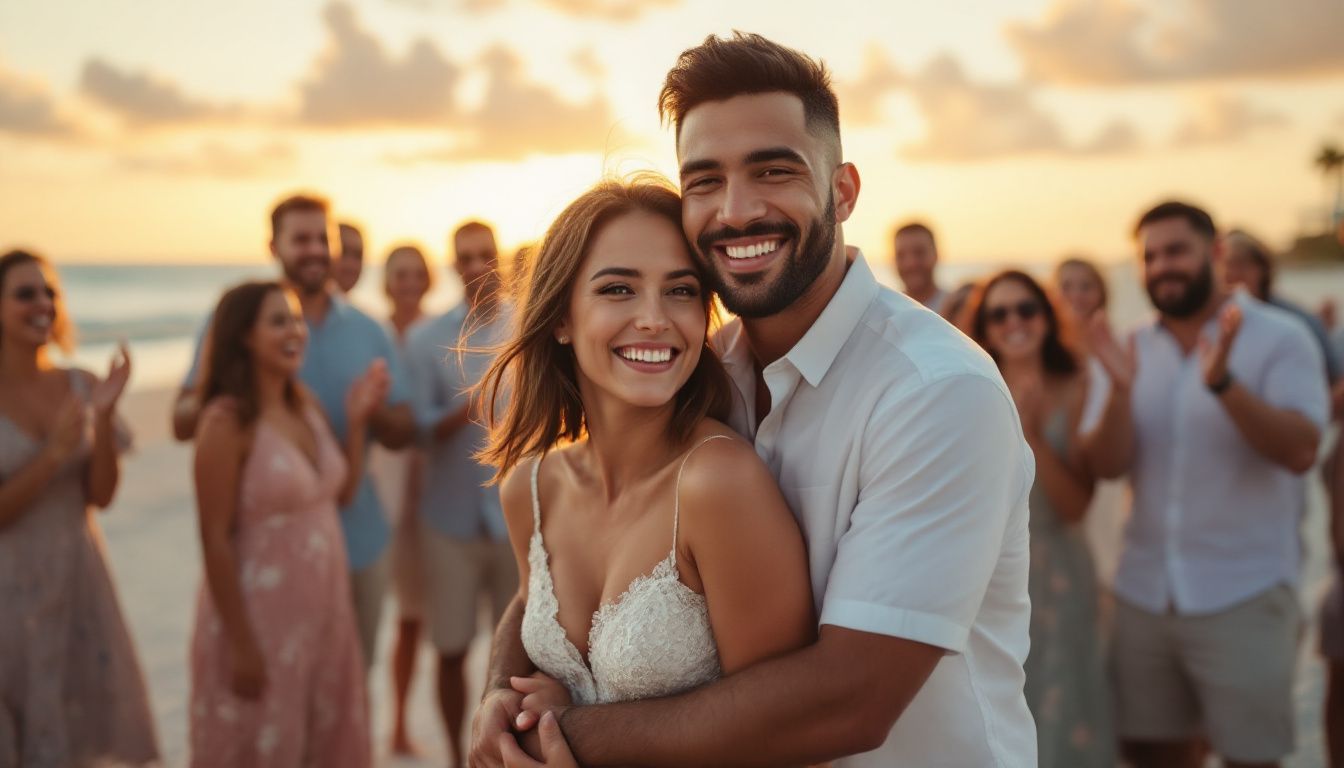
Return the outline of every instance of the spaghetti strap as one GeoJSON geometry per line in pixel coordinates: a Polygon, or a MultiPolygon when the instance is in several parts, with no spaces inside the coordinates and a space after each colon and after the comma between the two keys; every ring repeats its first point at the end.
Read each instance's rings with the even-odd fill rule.
{"type": "Polygon", "coordinates": [[[540,466],[543,456],[538,456],[532,468],[530,483],[531,487],[534,527],[534,536],[540,534],[540,520],[541,512],[539,500],[538,479],[540,466]]]}
{"type": "Polygon", "coordinates": [[[676,565],[677,540],[679,524],[679,507],[680,485],[685,467],[691,455],[704,444],[717,439],[732,439],[729,435],[718,434],[709,436],[692,447],[685,455],[678,471],[674,496],[674,519],[672,549],[670,557],[674,569],[676,565]]]}

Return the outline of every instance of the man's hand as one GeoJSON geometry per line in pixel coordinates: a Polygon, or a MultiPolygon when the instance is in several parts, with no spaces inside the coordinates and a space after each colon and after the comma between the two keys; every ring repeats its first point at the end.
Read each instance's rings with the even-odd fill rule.
{"type": "Polygon", "coordinates": [[[535,726],[546,712],[571,705],[572,701],[568,691],[561,683],[541,672],[537,672],[527,677],[510,677],[510,683],[514,690],[523,695],[521,706],[523,710],[515,719],[515,729],[520,732],[526,731],[535,726]]]}
{"type": "Polygon", "coordinates": [[[1219,332],[1215,341],[1210,343],[1201,337],[1199,344],[1199,353],[1203,380],[1206,386],[1211,386],[1223,380],[1227,373],[1227,362],[1231,347],[1239,331],[1242,320],[1242,313],[1240,307],[1230,301],[1219,314],[1219,332]]]}
{"type": "Polygon", "coordinates": [[[540,738],[542,761],[538,762],[522,750],[510,735],[502,735],[498,740],[499,750],[502,755],[504,768],[578,768],[578,764],[568,746],[554,714],[548,711],[541,719],[538,729],[540,738]]]}
{"type": "Polygon", "coordinates": [[[501,768],[504,764],[500,750],[501,740],[507,740],[517,745],[511,730],[522,709],[523,694],[510,689],[499,688],[490,691],[484,696],[473,720],[469,765],[473,768],[501,768]]]}

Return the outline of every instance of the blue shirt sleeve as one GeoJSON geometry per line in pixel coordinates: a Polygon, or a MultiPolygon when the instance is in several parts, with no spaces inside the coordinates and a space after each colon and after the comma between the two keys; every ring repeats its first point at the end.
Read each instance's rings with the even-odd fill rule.
{"type": "Polygon", "coordinates": [[[402,354],[397,350],[396,346],[388,336],[385,330],[380,327],[375,326],[377,331],[378,356],[383,357],[387,362],[388,370],[391,383],[386,402],[390,405],[397,405],[410,403],[411,399],[408,377],[402,354]]]}
{"type": "Polygon", "coordinates": [[[418,429],[422,439],[428,440],[433,429],[453,408],[445,396],[445,389],[440,379],[443,372],[443,351],[435,342],[437,321],[422,326],[412,333],[406,344],[404,361],[410,384],[412,405],[418,429]]]}

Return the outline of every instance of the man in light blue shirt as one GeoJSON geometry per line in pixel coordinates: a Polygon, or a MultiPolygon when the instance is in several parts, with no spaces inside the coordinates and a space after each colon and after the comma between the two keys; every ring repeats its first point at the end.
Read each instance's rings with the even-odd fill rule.
{"type": "Polygon", "coordinates": [[[508,317],[498,299],[497,248],[492,230],[478,221],[461,225],[453,235],[454,267],[464,286],[464,301],[444,315],[421,322],[407,340],[405,355],[414,395],[416,421],[426,459],[419,499],[426,621],[431,640],[439,654],[439,696],[445,727],[458,765],[463,764],[460,737],[465,716],[465,654],[476,631],[480,597],[489,595],[495,622],[518,590],[517,569],[507,536],[497,486],[488,485],[493,472],[473,457],[486,443],[487,429],[473,418],[469,390],[480,381],[492,361],[492,350],[507,339],[508,317]]]}
{"type": "MultiPolygon", "coordinates": [[[[299,378],[316,395],[338,439],[344,440],[346,428],[345,399],[350,386],[377,360],[386,361],[391,383],[386,401],[375,413],[371,423],[374,439],[391,449],[405,446],[415,438],[406,377],[392,342],[377,323],[333,291],[329,283],[332,261],[328,203],[320,198],[295,195],[284,200],[273,209],[271,251],[281,267],[285,284],[298,296],[308,328],[308,341],[299,378]]],[[[388,576],[386,552],[390,536],[389,527],[372,483],[366,472],[351,503],[340,511],[351,572],[351,588],[366,667],[372,663],[376,647],[376,637],[388,576]]],[[[174,432],[179,440],[192,439],[200,406],[195,388],[201,362],[204,327],[198,337],[192,367],[185,377],[173,413],[174,432]]]]}

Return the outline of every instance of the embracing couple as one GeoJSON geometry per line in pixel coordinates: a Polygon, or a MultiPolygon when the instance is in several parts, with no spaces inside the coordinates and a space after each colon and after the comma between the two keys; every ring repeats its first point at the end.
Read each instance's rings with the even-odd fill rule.
{"type": "Polygon", "coordinates": [[[1028,646],[1028,499],[1034,468],[1013,403],[991,359],[935,314],[878,284],[861,253],[844,245],[841,226],[852,214],[861,189],[857,169],[842,158],[837,100],[820,63],[758,36],[738,34],[685,51],[665,80],[659,108],[676,129],[682,195],[655,181],[601,184],[572,203],[551,227],[518,282],[515,330],[482,383],[487,414],[497,412],[483,459],[495,466],[522,585],[496,632],[487,689],[473,726],[472,766],[599,765],[794,765],[835,760],[842,766],[1035,766],[1035,730],[1022,693],[1028,646]],[[711,334],[713,295],[739,318],[711,334]]]}

